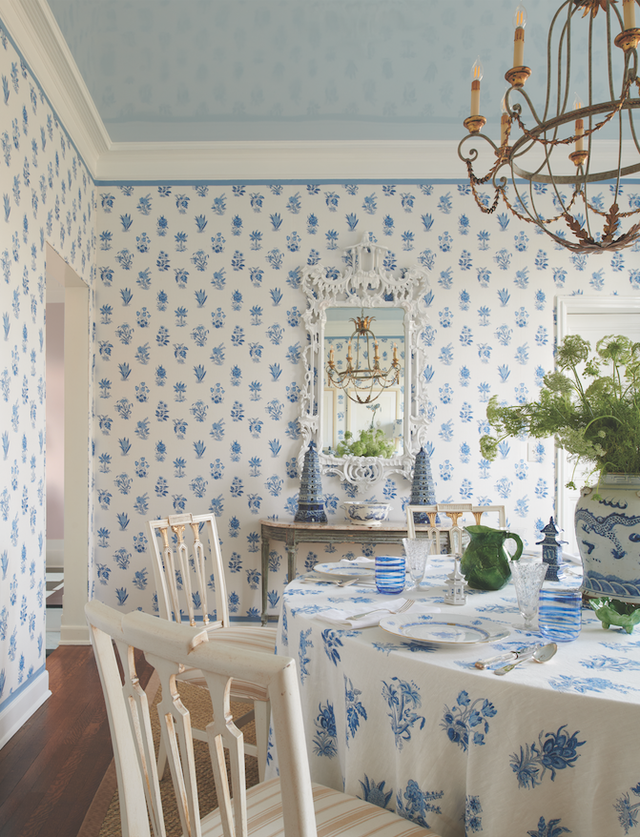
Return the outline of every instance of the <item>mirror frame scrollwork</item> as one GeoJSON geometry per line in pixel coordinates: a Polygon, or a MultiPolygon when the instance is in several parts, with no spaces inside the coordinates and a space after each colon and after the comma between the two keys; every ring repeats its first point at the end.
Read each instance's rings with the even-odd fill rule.
{"type": "Polygon", "coordinates": [[[372,233],[365,233],[360,244],[345,249],[347,268],[336,276],[336,270],[328,270],[320,264],[302,270],[301,287],[307,298],[307,308],[303,316],[309,339],[303,355],[305,370],[303,390],[300,401],[300,424],[302,444],[298,459],[299,474],[310,440],[315,442],[322,472],[357,486],[359,491],[365,492],[374,484],[394,473],[411,480],[415,455],[426,441],[428,421],[424,371],[425,355],[420,338],[428,320],[424,293],[428,285],[427,273],[417,267],[403,270],[398,278],[382,270],[386,248],[376,243],[372,233]],[[322,437],[325,374],[324,337],[327,308],[378,308],[392,307],[404,309],[404,332],[405,336],[403,442],[403,451],[389,458],[348,456],[337,457],[323,452],[322,437]]]}

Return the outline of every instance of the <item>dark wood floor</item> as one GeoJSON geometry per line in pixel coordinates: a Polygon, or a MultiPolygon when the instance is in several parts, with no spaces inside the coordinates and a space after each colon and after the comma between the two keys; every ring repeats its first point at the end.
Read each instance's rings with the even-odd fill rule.
{"type": "Polygon", "coordinates": [[[92,648],[79,646],[60,646],[47,659],[51,696],[0,751],[0,837],[76,837],[87,811],[112,759],[112,751],[106,711],[92,648]]]}

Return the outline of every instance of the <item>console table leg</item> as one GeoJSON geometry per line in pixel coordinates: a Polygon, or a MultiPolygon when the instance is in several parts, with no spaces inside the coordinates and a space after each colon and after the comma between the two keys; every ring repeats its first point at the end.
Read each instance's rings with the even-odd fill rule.
{"type": "Polygon", "coordinates": [[[297,544],[294,539],[293,542],[289,542],[287,539],[288,576],[288,583],[295,579],[296,574],[295,567],[297,548],[297,544]]]}
{"type": "Polygon", "coordinates": [[[268,588],[269,560],[269,539],[263,535],[262,538],[261,552],[262,574],[262,586],[261,590],[262,598],[262,607],[261,620],[262,626],[266,624],[268,620],[267,610],[268,588]]]}

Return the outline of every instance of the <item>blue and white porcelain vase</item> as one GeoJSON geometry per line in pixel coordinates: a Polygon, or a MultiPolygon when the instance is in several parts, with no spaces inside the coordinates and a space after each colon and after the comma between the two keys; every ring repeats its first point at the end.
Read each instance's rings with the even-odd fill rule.
{"type": "Polygon", "coordinates": [[[606,596],[627,602],[640,603],[640,475],[610,474],[602,478],[598,489],[591,487],[583,488],[575,510],[576,537],[583,564],[584,574],[582,589],[589,594],[597,597],[606,596]],[[597,493],[601,499],[594,499],[597,493]]]}
{"type": "Polygon", "coordinates": [[[304,457],[298,505],[298,509],[294,518],[295,522],[326,523],[327,518],[324,506],[319,459],[315,443],[311,440],[304,457]]]}

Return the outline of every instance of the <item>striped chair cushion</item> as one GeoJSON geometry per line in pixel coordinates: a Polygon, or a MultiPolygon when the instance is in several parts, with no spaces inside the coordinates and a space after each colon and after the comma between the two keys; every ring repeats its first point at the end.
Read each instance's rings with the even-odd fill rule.
{"type": "MultiPolygon", "coordinates": [[[[313,791],[318,837],[425,837],[429,835],[437,837],[435,833],[399,816],[394,813],[362,800],[314,783],[313,791]]],[[[251,837],[283,837],[282,806],[280,791],[280,780],[276,778],[260,784],[247,791],[247,806],[248,832],[251,837]]],[[[218,810],[203,819],[203,837],[222,837],[222,831],[218,810]]]]}

